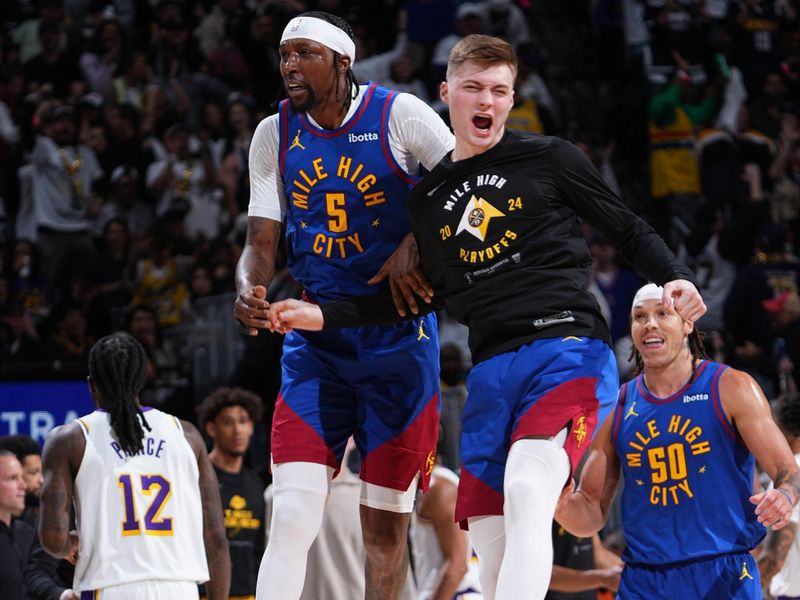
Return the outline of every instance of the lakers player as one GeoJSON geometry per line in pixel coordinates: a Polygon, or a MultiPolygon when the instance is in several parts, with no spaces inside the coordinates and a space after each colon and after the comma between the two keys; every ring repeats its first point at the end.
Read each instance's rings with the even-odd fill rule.
{"type": "Polygon", "coordinates": [[[44,481],[41,497],[39,534],[43,547],[56,557],[77,556],[73,589],[84,598],[139,600],[166,600],[198,598],[197,584],[206,581],[209,600],[227,599],[230,581],[230,562],[217,481],[200,435],[193,426],[159,410],[139,405],[138,396],[145,384],[147,363],[144,349],[132,336],[120,333],[104,337],[93,346],[89,355],[89,386],[98,410],[52,432],[46,441],[43,455],[44,481]],[[69,531],[69,515],[74,504],[77,532],[69,531]]]}
{"type": "Polygon", "coordinates": [[[631,334],[641,375],[621,387],[618,406],[602,425],[591,448],[577,493],[564,492],[555,518],[574,535],[587,536],[599,530],[605,522],[622,471],[622,523],[627,546],[623,558],[625,564],[618,592],[621,599],[722,598],[749,599],[762,598],[758,569],[750,552],[765,535],[765,527],[781,528],[787,524],[800,495],[800,473],[788,445],[772,419],[769,405],[755,381],[747,374],[706,359],[699,336],[691,324],[662,302],[663,289],[651,283],[640,289],[633,300],[631,334]],[[774,490],[752,495],[756,459],[774,481],[774,490]]]}

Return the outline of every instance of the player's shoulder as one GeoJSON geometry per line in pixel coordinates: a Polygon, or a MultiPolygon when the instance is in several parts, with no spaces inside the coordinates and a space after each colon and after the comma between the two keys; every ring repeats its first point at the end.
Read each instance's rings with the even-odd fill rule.
{"type": "Polygon", "coordinates": [[[710,363],[710,366],[716,370],[723,370],[719,378],[720,392],[730,389],[732,390],[744,387],[758,386],[756,380],[748,373],[725,364],[721,363],[710,363]]]}
{"type": "Polygon", "coordinates": [[[278,140],[280,120],[280,114],[276,112],[262,119],[256,127],[253,138],[253,142],[254,144],[267,138],[273,138],[278,140]]]}

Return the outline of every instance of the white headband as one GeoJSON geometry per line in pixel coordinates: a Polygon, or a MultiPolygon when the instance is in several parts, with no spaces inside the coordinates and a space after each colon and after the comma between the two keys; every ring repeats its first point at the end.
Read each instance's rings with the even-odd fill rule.
{"type": "Polygon", "coordinates": [[[656,300],[661,301],[663,297],[664,288],[653,283],[648,283],[637,291],[632,303],[632,308],[647,300],[656,300]]]}
{"type": "Polygon", "coordinates": [[[342,55],[349,57],[351,61],[355,61],[355,44],[343,30],[324,20],[313,17],[302,16],[293,18],[287,25],[282,34],[281,43],[287,40],[301,38],[308,39],[319,43],[342,55]]]}

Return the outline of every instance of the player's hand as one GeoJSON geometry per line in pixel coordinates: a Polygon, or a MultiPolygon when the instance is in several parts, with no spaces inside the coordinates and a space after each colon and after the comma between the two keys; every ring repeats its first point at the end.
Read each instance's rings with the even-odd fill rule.
{"type": "Polygon", "coordinates": [[[76,530],[71,530],[68,535],[69,539],[70,548],[64,558],[66,560],[72,564],[75,565],[77,562],[79,554],[79,539],[78,534],[76,530]]]}
{"type": "Polygon", "coordinates": [[[770,527],[774,530],[780,529],[789,523],[794,508],[794,504],[789,497],[794,495],[789,491],[782,488],[778,489],[774,489],[754,495],[750,497],[750,502],[757,505],[755,509],[758,522],[766,527],[770,527]]]}
{"type": "Polygon", "coordinates": [[[611,591],[616,592],[618,588],[623,567],[621,566],[613,566],[608,568],[596,570],[598,577],[598,587],[611,591]]]}
{"type": "Polygon", "coordinates": [[[392,296],[399,315],[405,318],[406,314],[406,306],[414,315],[419,313],[416,296],[420,297],[427,303],[431,302],[433,295],[433,289],[419,268],[419,254],[416,242],[412,234],[407,234],[398,247],[386,261],[378,272],[367,282],[373,286],[388,277],[392,296]]]}
{"type": "Polygon", "coordinates": [[[663,305],[666,307],[672,306],[682,318],[692,323],[696,322],[698,319],[704,315],[707,309],[698,290],[689,280],[678,279],[669,282],[664,285],[664,290],[662,298],[663,305]]]}
{"type": "Polygon", "coordinates": [[[555,520],[559,522],[559,517],[563,510],[566,509],[569,500],[575,491],[575,479],[571,477],[569,482],[562,491],[557,502],[556,508],[554,516],[555,520]]]}
{"type": "Polygon", "coordinates": [[[258,285],[251,288],[247,289],[242,293],[238,294],[234,304],[234,309],[233,316],[243,334],[254,336],[258,335],[259,329],[270,329],[269,312],[270,303],[266,301],[266,295],[267,289],[263,286],[258,285]]]}
{"type": "Polygon", "coordinates": [[[272,330],[279,333],[287,333],[295,329],[314,331],[322,330],[324,323],[324,319],[319,305],[295,299],[288,299],[271,304],[269,314],[272,330]]]}
{"type": "Polygon", "coordinates": [[[79,600],[80,598],[79,594],[73,590],[67,589],[62,592],[58,600],[79,600]]]}

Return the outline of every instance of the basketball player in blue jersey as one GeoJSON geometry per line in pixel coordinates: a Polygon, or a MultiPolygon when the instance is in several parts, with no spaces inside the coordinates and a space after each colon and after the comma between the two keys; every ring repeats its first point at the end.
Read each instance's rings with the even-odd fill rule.
{"type": "Polygon", "coordinates": [[[590,449],[577,492],[562,494],[555,518],[574,535],[589,536],[603,527],[622,472],[622,525],[627,545],[618,596],[622,599],[761,599],[759,572],[751,552],[765,535],[765,527],[780,528],[787,524],[800,495],[800,473],[788,445],[773,420],[768,403],[756,382],[746,373],[706,360],[700,337],[691,324],[661,302],[663,290],[653,283],[640,288],[634,299],[631,316],[634,354],[642,374],[621,387],[618,405],[602,425],[590,449]],[[756,460],[774,481],[773,490],[752,495],[756,460]]]}
{"type": "Polygon", "coordinates": [[[125,600],[166,600],[198,598],[198,584],[205,581],[208,600],[227,600],[229,591],[231,567],[217,480],[200,434],[192,425],[153,408],[140,406],[138,397],[146,382],[147,358],[141,345],[129,334],[114,334],[100,339],[89,352],[89,387],[98,410],[52,432],[46,440],[43,457],[44,479],[40,504],[39,535],[43,548],[56,557],[73,559],[77,553],[73,588],[82,599],[125,600]],[[74,505],[77,533],[69,532],[70,512],[74,505]]]}
{"type": "MultiPolygon", "coordinates": [[[[280,45],[281,71],[288,98],[280,104],[279,112],[258,124],[250,155],[251,190],[247,242],[237,268],[237,298],[233,313],[246,333],[254,335],[268,323],[266,292],[272,279],[281,223],[285,220],[288,263],[292,275],[304,286],[306,298],[315,302],[376,292],[370,281],[410,231],[405,203],[420,164],[430,170],[453,146],[452,134],[433,110],[412,95],[395,93],[372,83],[357,85],[350,67],[355,56],[352,32],[345,21],[328,13],[310,12],[293,19],[285,28],[280,45]]],[[[406,576],[408,523],[418,485],[426,489],[435,451],[438,422],[438,345],[436,319],[432,314],[397,326],[360,327],[320,333],[293,332],[286,337],[282,362],[282,386],[273,418],[271,446],[275,497],[269,540],[258,576],[257,599],[298,599],[303,585],[307,552],[319,530],[332,477],[338,472],[347,438],[353,434],[362,459],[361,512],[366,553],[366,598],[397,598],[406,576]]]]}

